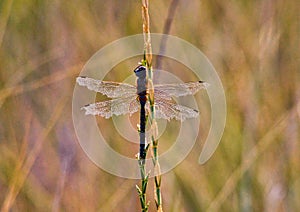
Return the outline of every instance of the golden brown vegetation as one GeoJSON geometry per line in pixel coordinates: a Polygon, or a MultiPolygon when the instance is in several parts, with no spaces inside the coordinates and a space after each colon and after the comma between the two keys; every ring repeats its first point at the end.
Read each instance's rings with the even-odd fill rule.
{"type": "MultiPolygon", "coordinates": [[[[215,154],[205,165],[201,166],[197,163],[204,135],[199,135],[199,141],[189,156],[171,172],[163,175],[162,189],[164,206],[164,211],[239,211],[243,210],[266,211],[300,211],[300,185],[300,64],[300,43],[299,4],[296,0],[230,1],[213,0],[195,1],[182,1],[178,5],[171,28],[170,33],[190,42],[203,51],[213,63],[223,83],[227,99],[227,123],[221,143],[215,154]]],[[[125,36],[141,33],[142,22],[139,1],[79,1],[5,0],[0,2],[0,168],[0,204],[3,211],[81,211],[121,211],[138,211],[140,206],[135,188],[137,181],[118,178],[103,171],[93,164],[84,153],[78,143],[72,126],[71,107],[72,93],[76,77],[86,61],[99,49],[110,42],[125,36]]],[[[152,0],[150,6],[151,32],[162,32],[167,17],[170,0],[164,1],[152,0]]],[[[108,76],[115,81],[122,80],[130,74],[139,58],[127,66],[116,68],[115,75],[108,76]]],[[[181,77],[182,70],[178,64],[166,61],[162,67],[181,77]]],[[[118,135],[112,142],[122,153],[122,148],[127,149],[118,135]]],[[[205,111],[202,111],[203,117],[201,124],[205,123],[205,111]]],[[[169,146],[164,141],[160,138],[160,145],[169,146]]],[[[106,134],[115,133],[112,129],[107,129],[106,134]]],[[[154,210],[155,205],[152,201],[150,211],[154,210]]],[[[201,126],[200,132],[207,130],[205,126],[201,126]]]]}

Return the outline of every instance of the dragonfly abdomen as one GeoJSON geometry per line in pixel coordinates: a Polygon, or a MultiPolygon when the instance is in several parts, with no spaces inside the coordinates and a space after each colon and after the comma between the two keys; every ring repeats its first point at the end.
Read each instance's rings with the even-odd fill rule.
{"type": "Polygon", "coordinates": [[[140,114],[140,127],[139,131],[140,137],[140,152],[139,156],[143,161],[146,157],[146,153],[145,149],[146,143],[145,133],[146,123],[146,116],[145,107],[147,100],[147,87],[146,68],[143,66],[138,66],[134,71],[137,77],[137,89],[138,99],[140,103],[141,107],[140,114]]]}

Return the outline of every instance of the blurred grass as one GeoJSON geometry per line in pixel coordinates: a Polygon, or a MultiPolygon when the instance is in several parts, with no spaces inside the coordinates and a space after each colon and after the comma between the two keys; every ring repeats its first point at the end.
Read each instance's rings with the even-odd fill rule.
{"type": "MultiPolygon", "coordinates": [[[[171,172],[163,175],[162,190],[165,211],[273,211],[300,211],[300,185],[300,148],[299,144],[300,90],[300,54],[299,50],[300,28],[299,17],[300,5],[296,0],[232,1],[211,0],[213,1],[179,1],[170,33],[190,42],[202,50],[213,63],[223,83],[227,99],[227,124],[221,144],[212,158],[203,167],[197,164],[201,143],[205,139],[200,135],[198,144],[187,158],[171,172]]],[[[72,92],[76,77],[85,63],[97,50],[115,39],[142,32],[140,4],[138,1],[77,1],[5,0],[0,2],[0,158],[0,204],[3,210],[8,205],[12,211],[120,211],[139,211],[139,203],[134,186],[137,181],[118,178],[98,169],[86,156],[78,144],[72,127],[71,108],[72,92]]],[[[150,1],[151,32],[162,32],[170,1],[150,1]]],[[[176,62],[164,61],[162,67],[185,79],[186,74],[176,62]]],[[[116,71],[114,75],[109,75],[109,79],[118,81],[127,77],[124,72],[116,71]]],[[[126,150],[120,137],[120,141],[113,139],[113,146],[122,151],[126,150]]],[[[200,130],[205,135],[206,126],[201,126],[200,130]]],[[[148,199],[152,199],[151,184],[148,199]]],[[[153,201],[151,211],[155,206],[153,201]]],[[[113,135],[113,129],[109,129],[113,135]]]]}

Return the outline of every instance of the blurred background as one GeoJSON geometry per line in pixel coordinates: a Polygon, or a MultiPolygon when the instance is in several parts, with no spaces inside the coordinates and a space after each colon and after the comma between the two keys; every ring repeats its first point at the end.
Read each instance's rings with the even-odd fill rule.
{"type": "MultiPolygon", "coordinates": [[[[163,211],[300,211],[300,205],[300,102],[300,50],[300,26],[299,17],[300,5],[297,1],[269,0],[255,1],[237,0],[225,1],[217,0],[189,1],[179,0],[173,10],[173,19],[169,33],[188,41],[204,52],[216,69],[224,86],[227,102],[227,121],[224,135],[216,152],[208,162],[201,166],[197,162],[208,129],[209,115],[204,108],[201,113],[205,117],[201,121],[199,140],[188,157],[173,170],[162,176],[163,211]]],[[[88,159],[78,143],[72,124],[72,96],[76,78],[87,61],[94,53],[107,44],[117,39],[142,32],[141,2],[136,0],[121,1],[71,0],[67,1],[51,0],[0,0],[0,201],[2,211],[139,211],[140,207],[135,185],[141,182],[116,177],[100,169],[88,159]]],[[[150,0],[151,31],[162,34],[172,1],[150,0]]],[[[122,81],[131,74],[133,69],[142,57],[117,66],[106,79],[122,81]]],[[[164,69],[168,68],[176,75],[185,81],[195,79],[182,71],[182,65],[165,59],[161,61],[164,69]]],[[[112,147],[127,153],[128,148],[122,140],[108,123],[104,129],[108,137],[113,137],[112,147]]],[[[166,150],[172,141],[173,128],[169,127],[165,136],[160,139],[161,151],[166,150]]],[[[148,199],[151,203],[150,211],[156,211],[153,196],[153,178],[148,187],[148,199]]],[[[133,149],[131,157],[137,152],[133,149]]],[[[139,146],[131,145],[137,150],[139,146]]]]}

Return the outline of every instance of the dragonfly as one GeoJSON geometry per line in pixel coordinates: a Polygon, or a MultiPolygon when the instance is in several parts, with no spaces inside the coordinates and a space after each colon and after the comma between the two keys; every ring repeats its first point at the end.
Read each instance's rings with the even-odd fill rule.
{"type": "MultiPolygon", "coordinates": [[[[86,87],[90,90],[101,93],[111,99],[109,100],[88,104],[82,107],[86,115],[97,115],[107,119],[115,115],[120,116],[118,115],[132,114],[140,110],[140,152],[139,156],[143,159],[145,159],[145,144],[146,146],[145,136],[146,114],[150,114],[150,105],[148,99],[149,90],[147,88],[147,80],[146,73],[147,69],[145,66],[139,65],[134,71],[137,78],[137,85],[135,86],[130,84],[110,81],[103,81],[83,76],[79,76],[76,80],[79,85],[86,87]]],[[[199,111],[189,107],[181,105],[176,103],[173,98],[196,94],[201,89],[206,89],[209,84],[203,81],[195,81],[197,82],[192,82],[172,84],[160,84],[154,85],[154,102],[155,118],[160,119],[165,119],[169,121],[172,119],[183,121],[190,118],[195,118],[199,115],[199,111]]]]}

